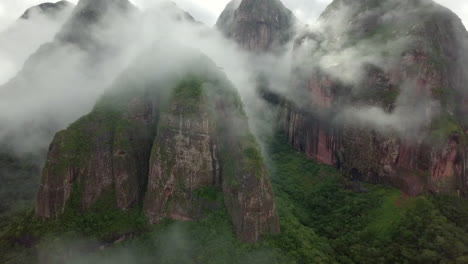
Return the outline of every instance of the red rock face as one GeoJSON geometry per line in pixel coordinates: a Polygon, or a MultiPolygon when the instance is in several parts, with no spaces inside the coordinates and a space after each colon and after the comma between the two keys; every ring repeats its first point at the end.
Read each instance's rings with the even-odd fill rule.
{"type": "MultiPolygon", "coordinates": [[[[331,77],[317,69],[306,77],[293,72],[293,76],[301,76],[291,81],[291,90],[299,104],[286,103],[282,114],[282,127],[287,133],[289,141],[295,148],[311,158],[326,164],[334,164],[352,177],[372,182],[389,184],[400,188],[410,195],[416,195],[425,191],[444,192],[466,189],[466,146],[458,139],[466,137],[463,133],[463,122],[453,113],[466,111],[466,101],[453,95],[463,93],[467,83],[460,73],[466,70],[458,57],[453,55],[466,50],[459,41],[459,35],[468,35],[457,18],[451,13],[429,4],[413,12],[424,12],[430,19],[422,22],[411,18],[401,18],[416,23],[405,31],[414,37],[414,41],[403,53],[391,55],[396,56],[387,60],[397,61],[381,70],[378,66],[366,65],[364,76],[358,85],[359,89],[351,95],[347,89],[340,86],[339,77],[331,77]],[[348,119],[339,126],[333,123],[335,112],[341,111],[341,104],[376,106],[390,114],[397,107],[395,95],[397,91],[402,89],[411,100],[400,96],[399,107],[411,108],[412,104],[420,104],[419,129],[400,132],[354,123],[348,119]],[[458,127],[451,136],[444,134],[434,138],[433,132],[450,130],[458,127]],[[440,118],[433,113],[440,112],[441,119],[446,118],[451,125],[437,123],[435,119],[440,118]],[[423,98],[430,98],[441,106],[431,103],[424,104],[423,98]]],[[[359,35],[359,28],[353,28],[362,24],[359,17],[367,16],[363,14],[351,18],[350,26],[355,34],[359,35]]],[[[299,50],[305,38],[309,37],[318,42],[323,38],[312,33],[306,37],[301,37],[296,43],[295,49],[299,50]]],[[[409,25],[398,25],[405,28],[409,25]]],[[[298,55],[294,59],[301,59],[298,55]]],[[[358,37],[352,34],[353,39],[358,37]]]]}
{"type": "Polygon", "coordinates": [[[461,177],[463,164],[459,161],[459,157],[461,154],[459,151],[459,143],[457,139],[451,138],[445,149],[439,152],[435,153],[433,157],[432,174],[430,186],[431,190],[438,192],[445,192],[451,189],[456,188],[456,179],[453,175],[461,177]]]}
{"type": "Polygon", "coordinates": [[[287,133],[290,143],[297,149],[305,153],[309,157],[329,165],[332,165],[336,163],[335,154],[336,149],[340,146],[339,136],[331,134],[328,130],[327,123],[316,120],[312,117],[295,109],[291,109],[285,108],[283,112],[283,128],[287,133]]]}
{"type": "Polygon", "coordinates": [[[405,143],[407,144],[403,143],[399,145],[398,152],[398,157],[396,161],[396,167],[402,169],[413,170],[417,169],[417,164],[414,163],[418,162],[413,159],[418,156],[419,147],[417,144],[405,143]]]}
{"type": "Polygon", "coordinates": [[[328,136],[323,129],[319,129],[319,135],[316,159],[322,162],[322,163],[329,164],[329,165],[333,164],[333,154],[334,154],[328,144],[329,143],[328,136]]]}
{"type": "Polygon", "coordinates": [[[331,108],[333,100],[333,95],[329,88],[333,82],[329,79],[321,80],[317,80],[317,78],[312,78],[312,79],[309,84],[310,90],[310,99],[312,103],[313,106],[318,107],[322,109],[327,109],[331,108]]]}
{"type": "MultiPolygon", "coordinates": [[[[448,191],[463,188],[464,185],[455,186],[456,179],[463,176],[459,157],[462,153],[456,140],[450,139],[445,147],[437,147],[422,139],[418,141],[402,139],[395,135],[391,136],[367,129],[356,129],[351,126],[345,128],[348,136],[341,136],[342,132],[315,114],[307,113],[292,107],[285,107],[283,111],[283,128],[287,133],[290,143],[297,149],[309,157],[322,163],[341,167],[348,171],[356,168],[364,179],[372,182],[387,183],[403,189],[408,195],[417,195],[426,190],[438,191],[448,191]],[[336,154],[345,156],[340,159],[336,154]]],[[[328,81],[319,82],[314,75],[309,83],[310,98],[312,109],[319,109],[324,110],[333,109],[334,101],[334,95],[328,93],[330,85],[328,81]]],[[[417,93],[427,93],[430,89],[431,85],[425,81],[425,77],[418,77],[417,93]]],[[[421,73],[417,76],[427,76],[421,73]]],[[[373,82],[379,78],[372,78],[373,82]]],[[[433,78],[433,74],[428,74],[433,78]]]]}

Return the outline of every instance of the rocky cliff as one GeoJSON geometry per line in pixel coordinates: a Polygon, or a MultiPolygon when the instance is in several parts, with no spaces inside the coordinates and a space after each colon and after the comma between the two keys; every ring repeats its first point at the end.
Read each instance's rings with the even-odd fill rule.
{"type": "Polygon", "coordinates": [[[293,37],[295,18],[291,11],[284,6],[279,0],[232,0],[226,7],[217,21],[216,26],[226,36],[233,39],[244,49],[258,52],[275,50],[279,48],[293,37]]]}
{"type": "MultiPolygon", "coordinates": [[[[165,218],[188,221],[202,218],[204,210],[225,205],[230,214],[239,239],[246,242],[259,241],[264,234],[280,232],[272,189],[258,145],[249,130],[239,97],[233,87],[210,61],[197,55],[196,61],[183,66],[187,74],[169,77],[168,73],[159,79],[154,79],[154,67],[144,67],[137,70],[129,70],[100,101],[91,113],[57,134],[50,146],[37,201],[36,214],[45,218],[59,217],[64,211],[72,195],[79,195],[81,210],[87,210],[106,194],[114,198],[116,207],[124,211],[140,204],[151,222],[155,224],[165,218]],[[141,71],[145,72],[144,76],[134,77],[141,71]]],[[[153,65],[160,61],[154,56],[161,51],[155,48],[148,58],[154,58],[153,65]]],[[[137,65],[149,65],[140,61],[137,65]]]]}
{"type": "Polygon", "coordinates": [[[466,69],[467,33],[460,20],[455,14],[431,1],[388,0],[384,1],[342,1],[333,2],[322,15],[320,20],[322,31],[309,31],[297,39],[295,47],[295,65],[291,82],[291,94],[283,109],[282,126],[293,146],[313,159],[339,167],[352,178],[379,183],[387,183],[399,187],[413,195],[426,191],[441,192],[466,192],[467,182],[466,158],[467,154],[466,116],[467,80],[463,73],[466,69]]]}

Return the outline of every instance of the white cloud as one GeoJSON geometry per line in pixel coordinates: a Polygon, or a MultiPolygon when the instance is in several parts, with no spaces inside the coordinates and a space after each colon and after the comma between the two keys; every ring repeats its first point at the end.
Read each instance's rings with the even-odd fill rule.
{"type": "MultiPolygon", "coordinates": [[[[230,0],[172,0],[175,2],[181,7],[193,15],[196,19],[200,20],[209,25],[215,24],[217,18],[229,1],[230,0]]],[[[305,23],[311,24],[317,19],[320,14],[332,0],[281,0],[285,5],[292,10],[299,19],[305,23]]],[[[452,0],[437,0],[435,1],[447,7],[456,13],[463,21],[465,25],[468,25],[468,1],[452,0]]],[[[140,6],[145,6],[155,1],[153,0],[133,0],[131,1],[140,6]]]]}
{"type": "MultiPolygon", "coordinates": [[[[173,0],[182,8],[189,12],[197,19],[209,25],[213,25],[217,18],[229,1],[230,0],[173,0]]],[[[332,0],[283,0],[283,3],[294,12],[299,19],[305,23],[312,23],[332,0]]],[[[46,0],[3,0],[0,4],[0,32],[16,19],[28,8],[34,5],[48,1],[46,0]]],[[[437,0],[435,1],[449,8],[460,16],[466,25],[468,25],[468,1],[454,0],[437,0]]],[[[155,0],[129,0],[140,7],[145,7],[154,4],[155,0]]],[[[79,0],[68,0],[75,3],[79,0]]]]}
{"type": "Polygon", "coordinates": [[[437,0],[435,1],[442,5],[447,7],[457,14],[462,20],[466,28],[467,26],[468,28],[468,1],[464,0],[437,0]]]}
{"type": "MultiPolygon", "coordinates": [[[[2,0],[0,4],[0,31],[3,31],[22,15],[27,9],[33,6],[37,5],[41,3],[48,2],[47,0],[2,0]]],[[[70,2],[75,3],[79,0],[68,0],[70,2]]]]}

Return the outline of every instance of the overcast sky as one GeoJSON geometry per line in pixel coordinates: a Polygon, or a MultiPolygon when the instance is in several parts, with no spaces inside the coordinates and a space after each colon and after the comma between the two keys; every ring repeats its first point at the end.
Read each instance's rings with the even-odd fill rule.
{"type": "MultiPolygon", "coordinates": [[[[210,25],[214,24],[217,18],[222,11],[229,0],[172,0],[194,16],[198,20],[210,25]]],[[[309,23],[315,20],[319,15],[332,0],[283,0],[283,3],[295,13],[298,18],[304,22],[309,23]]],[[[46,1],[44,0],[1,0],[0,5],[0,30],[2,30],[16,19],[29,7],[46,1]]],[[[468,25],[468,0],[436,0],[437,2],[448,7],[460,16],[466,25],[468,25]]],[[[141,7],[144,7],[151,3],[157,2],[154,0],[132,0],[130,1],[141,7]]],[[[70,0],[68,1],[76,3],[78,0],[70,0]]]]}

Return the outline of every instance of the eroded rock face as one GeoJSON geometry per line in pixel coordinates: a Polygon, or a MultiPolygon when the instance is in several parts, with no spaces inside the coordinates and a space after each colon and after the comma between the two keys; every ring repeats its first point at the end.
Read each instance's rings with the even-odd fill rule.
{"type": "MultiPolygon", "coordinates": [[[[88,209],[107,193],[115,194],[116,206],[124,211],[136,204],[141,204],[150,221],[155,224],[164,218],[171,218],[175,220],[196,220],[202,217],[205,211],[222,206],[222,200],[230,214],[239,239],[246,242],[259,241],[263,235],[280,232],[272,188],[259,147],[250,132],[238,94],[229,82],[220,74],[215,66],[203,60],[197,64],[204,73],[197,72],[181,79],[166,81],[171,88],[159,88],[156,84],[150,85],[138,78],[132,82],[125,81],[125,75],[116,88],[102,98],[91,113],[74,123],[66,130],[58,133],[51,145],[37,201],[36,215],[46,218],[58,217],[65,211],[68,199],[80,189],[81,210],[88,209]]],[[[150,67],[144,67],[148,72],[148,76],[152,75],[150,67]]]]}
{"type": "Polygon", "coordinates": [[[291,11],[284,6],[279,0],[232,0],[226,7],[220,16],[215,26],[228,37],[236,41],[239,45],[247,50],[258,52],[275,50],[279,48],[293,37],[293,27],[295,22],[295,18],[291,11]]]}
{"type": "Polygon", "coordinates": [[[188,220],[200,218],[205,204],[199,193],[207,188],[221,189],[225,204],[232,218],[238,237],[243,241],[250,242],[259,241],[264,233],[279,233],[279,227],[272,190],[258,146],[249,131],[247,123],[236,95],[210,91],[210,86],[194,80],[189,83],[182,83],[176,89],[174,101],[162,114],[157,136],[153,145],[147,191],[144,205],[146,213],[152,222],[156,223],[164,217],[170,217],[177,220],[188,220]],[[187,84],[193,89],[200,89],[199,93],[187,93],[187,84]],[[190,98],[177,98],[178,94],[188,94],[190,98]],[[226,96],[233,99],[226,100],[226,96]]]}
{"type": "Polygon", "coordinates": [[[152,112],[152,104],[144,98],[137,96],[122,106],[119,112],[115,113],[110,109],[97,106],[92,113],[77,121],[67,129],[58,133],[51,144],[38,195],[36,211],[38,215],[47,218],[55,218],[63,213],[67,202],[74,188],[80,188],[81,194],[81,209],[85,210],[91,207],[101,196],[106,191],[115,190],[116,204],[119,209],[127,209],[140,200],[147,173],[144,161],[149,158],[151,143],[154,134],[153,130],[155,119],[152,112]]]}
{"type": "Polygon", "coordinates": [[[205,112],[193,117],[186,117],[179,115],[163,114],[161,118],[162,124],[154,144],[150,164],[150,172],[148,178],[148,190],[145,200],[145,210],[151,221],[155,223],[166,217],[177,219],[195,219],[201,216],[202,210],[199,198],[195,195],[195,191],[205,187],[220,186],[220,166],[217,156],[216,142],[212,136],[215,128],[214,120],[210,120],[205,112]]]}
{"type": "MultiPolygon", "coordinates": [[[[387,0],[378,3],[370,1],[334,1],[321,17],[323,23],[329,30],[324,33],[309,33],[298,39],[295,46],[297,63],[291,83],[293,103],[284,103],[281,125],[293,146],[311,158],[340,168],[351,177],[376,183],[387,183],[400,188],[409,194],[416,195],[426,191],[440,192],[465,191],[468,184],[465,164],[467,137],[464,127],[465,106],[463,102],[466,91],[467,79],[461,73],[466,71],[465,56],[467,49],[467,34],[459,18],[448,10],[430,1],[411,2],[387,0]],[[328,39],[338,43],[344,39],[341,49],[359,49],[362,45],[379,46],[382,40],[388,43],[399,43],[398,53],[383,56],[388,63],[383,67],[371,62],[364,66],[363,77],[356,83],[346,83],[346,78],[331,74],[330,69],[301,69],[302,48],[314,42],[312,57],[329,52],[326,45],[328,39]],[[360,122],[354,115],[347,115],[347,111],[355,111],[353,107],[365,105],[379,108],[389,115],[419,115],[412,123],[383,126],[360,122]],[[345,17],[345,29],[340,28],[340,32],[333,31],[333,19],[339,13],[345,17]],[[398,18],[392,17],[389,7],[406,11],[398,18]]],[[[337,72],[341,65],[337,63],[337,72]]]]}

